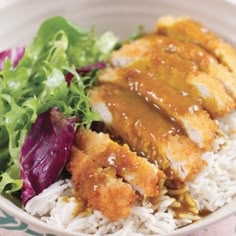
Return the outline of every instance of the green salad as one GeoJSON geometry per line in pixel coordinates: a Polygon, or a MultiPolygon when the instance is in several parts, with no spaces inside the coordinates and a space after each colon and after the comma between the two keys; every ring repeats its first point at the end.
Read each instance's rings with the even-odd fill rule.
{"type": "Polygon", "coordinates": [[[97,37],[93,28],[89,33],[83,30],[62,17],[54,17],[45,21],[41,26],[36,36],[28,47],[11,49],[0,53],[0,192],[9,194],[20,191],[24,203],[56,180],[63,169],[68,157],[73,140],[74,131],[79,124],[89,128],[91,122],[99,119],[98,115],[91,111],[87,91],[94,83],[96,79],[96,74],[99,69],[106,67],[108,55],[119,43],[118,39],[113,33],[109,32],[97,37]],[[49,172],[57,172],[52,174],[49,172]]]}

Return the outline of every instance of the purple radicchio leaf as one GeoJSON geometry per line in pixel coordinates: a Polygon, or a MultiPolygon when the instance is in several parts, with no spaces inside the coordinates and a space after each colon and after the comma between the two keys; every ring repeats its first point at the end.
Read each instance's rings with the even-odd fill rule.
{"type": "Polygon", "coordinates": [[[67,118],[55,108],[53,108],[48,111],[40,115],[32,126],[21,150],[20,162],[21,172],[21,177],[23,181],[22,194],[22,198],[24,205],[35,195],[40,193],[56,181],[57,181],[68,160],[73,142],[75,133],[74,128],[74,124],[77,120],[76,117],[67,118]]]}
{"type": "Polygon", "coordinates": [[[16,48],[10,49],[0,52],[0,72],[3,68],[5,58],[9,58],[13,65],[13,67],[16,67],[23,56],[25,51],[25,48],[21,47],[16,48]]]}
{"type": "MultiPolygon", "coordinates": [[[[84,76],[91,72],[91,71],[104,68],[106,67],[106,63],[104,62],[97,62],[97,63],[89,65],[90,66],[86,66],[76,69],[76,71],[80,76],[84,76]]],[[[69,72],[69,73],[66,74],[66,78],[65,78],[68,85],[70,85],[71,81],[73,77],[73,74],[69,72]]]]}

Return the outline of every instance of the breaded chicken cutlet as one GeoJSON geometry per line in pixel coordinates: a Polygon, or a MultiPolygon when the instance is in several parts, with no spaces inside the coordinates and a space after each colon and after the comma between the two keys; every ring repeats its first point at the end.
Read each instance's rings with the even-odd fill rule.
{"type": "Polygon", "coordinates": [[[226,91],[223,85],[217,80],[213,78],[206,73],[199,70],[197,66],[191,61],[181,57],[177,54],[171,53],[171,54],[164,51],[158,47],[153,48],[150,50],[145,46],[147,43],[146,41],[141,47],[139,43],[134,42],[123,46],[120,50],[114,51],[111,55],[110,60],[114,66],[123,66],[131,64],[132,61],[140,61],[135,64],[137,66],[137,70],[141,70],[153,75],[157,79],[163,80],[167,84],[175,89],[180,93],[188,94],[196,103],[201,105],[210,113],[212,117],[219,117],[224,115],[235,108],[235,103],[233,99],[226,91]],[[142,56],[142,53],[143,51],[146,51],[142,56]],[[148,60],[146,62],[142,59],[148,60]]]}
{"type": "Polygon", "coordinates": [[[121,145],[111,140],[108,134],[94,132],[90,130],[87,130],[80,128],[76,134],[75,145],[72,150],[71,157],[67,167],[72,176],[72,180],[77,196],[84,201],[95,210],[99,210],[111,220],[116,220],[127,217],[136,198],[138,198],[136,191],[145,198],[157,196],[159,193],[159,183],[160,179],[166,180],[165,174],[155,165],[147,161],[147,159],[137,156],[135,152],[131,152],[127,145],[121,145]]]}
{"type": "Polygon", "coordinates": [[[171,38],[174,38],[184,42],[192,42],[199,45],[208,51],[213,55],[221,62],[229,68],[229,70],[235,73],[236,71],[236,50],[229,44],[208,29],[199,22],[194,20],[189,17],[183,17],[175,18],[171,16],[166,16],[159,19],[155,30],[160,34],[165,35],[171,38]]]}
{"type": "Polygon", "coordinates": [[[205,50],[197,45],[193,43],[189,42],[182,42],[178,40],[161,35],[157,34],[150,34],[136,40],[131,43],[124,44],[120,50],[114,51],[110,58],[111,63],[116,67],[121,65],[124,60],[123,65],[131,62],[135,59],[138,59],[152,55],[157,50],[157,54],[160,49],[165,52],[172,54],[176,54],[184,59],[186,59],[194,63],[195,66],[201,71],[207,73],[210,77],[219,81],[223,84],[227,92],[236,100],[236,74],[229,71],[227,67],[219,63],[217,59],[205,50]]]}
{"type": "Polygon", "coordinates": [[[131,208],[136,198],[135,192],[129,184],[125,183],[119,178],[117,178],[114,168],[102,168],[99,164],[95,162],[87,155],[75,147],[72,148],[70,161],[67,167],[72,176],[72,181],[76,192],[76,196],[83,200],[87,205],[91,207],[95,210],[99,210],[106,216],[110,219],[114,221],[123,218],[127,217],[131,212],[131,208]]]}
{"type": "Polygon", "coordinates": [[[168,169],[169,178],[177,178],[183,181],[193,178],[195,174],[200,172],[204,165],[204,161],[202,161],[201,156],[202,151],[198,148],[196,144],[189,139],[175,122],[159,113],[152,105],[147,103],[143,98],[129,91],[114,85],[103,85],[95,88],[90,92],[91,104],[92,108],[99,113],[101,117],[114,135],[117,137],[121,137],[123,141],[127,143],[138,152],[144,152],[149,160],[158,162],[160,168],[167,171],[168,169]]]}
{"type": "Polygon", "coordinates": [[[78,148],[89,156],[91,160],[97,163],[104,168],[110,167],[115,169],[116,175],[122,178],[127,182],[131,184],[133,188],[145,197],[149,197],[158,195],[158,183],[161,178],[165,178],[164,173],[155,165],[147,161],[147,159],[140,157],[134,152],[130,151],[130,150],[127,144],[121,145],[111,140],[108,134],[101,133],[97,133],[90,130],[81,129],[77,132],[76,137],[75,143],[78,148]]]}
{"type": "Polygon", "coordinates": [[[141,61],[134,62],[125,68],[107,69],[100,73],[99,80],[102,83],[111,83],[119,85],[143,96],[150,103],[154,104],[156,108],[176,121],[185,131],[189,137],[193,142],[197,143],[199,147],[205,150],[210,150],[213,148],[213,144],[217,128],[215,122],[210,118],[208,113],[202,109],[202,107],[196,103],[188,96],[186,94],[182,94],[178,92],[162,80],[157,79],[156,76],[142,69],[143,66],[148,66],[150,61],[140,60],[141,61]]]}

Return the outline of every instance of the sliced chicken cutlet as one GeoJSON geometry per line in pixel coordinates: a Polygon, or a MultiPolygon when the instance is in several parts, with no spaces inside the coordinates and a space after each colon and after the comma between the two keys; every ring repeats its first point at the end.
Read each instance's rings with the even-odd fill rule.
{"type": "Polygon", "coordinates": [[[166,35],[166,36],[177,39],[184,42],[192,42],[199,45],[204,48],[217,58],[220,61],[229,68],[232,72],[236,73],[236,50],[231,45],[227,43],[221,38],[216,35],[203,25],[199,22],[192,19],[188,17],[184,17],[176,18],[169,16],[164,17],[160,18],[156,26],[156,31],[160,34],[166,35]]]}
{"type": "Polygon", "coordinates": [[[199,147],[205,150],[210,150],[213,148],[213,144],[217,128],[215,122],[210,118],[208,113],[204,110],[187,95],[183,95],[168,85],[165,81],[157,79],[154,75],[147,73],[141,69],[139,64],[142,63],[142,66],[145,66],[143,59],[142,61],[136,61],[124,68],[110,69],[106,69],[101,72],[99,76],[99,81],[102,83],[112,83],[117,84],[125,88],[128,88],[132,91],[143,96],[148,102],[154,104],[158,110],[159,109],[177,122],[186,132],[188,136],[193,142],[197,143],[199,147]]]}
{"type": "Polygon", "coordinates": [[[136,60],[140,61],[140,66],[143,62],[145,64],[145,68],[141,68],[147,72],[152,74],[159,79],[163,80],[178,91],[188,95],[197,103],[201,105],[210,113],[212,117],[218,117],[223,116],[230,111],[234,109],[235,103],[233,99],[226,91],[223,85],[217,80],[205,73],[200,71],[196,65],[192,61],[183,58],[176,54],[171,54],[164,51],[161,48],[155,47],[155,50],[148,50],[148,41],[141,45],[134,42],[134,48],[133,43],[125,45],[119,50],[112,53],[110,60],[113,66],[124,66],[131,63],[136,60]],[[150,61],[141,61],[145,59],[150,61]]]}
{"type": "Polygon", "coordinates": [[[135,190],[145,197],[149,197],[158,195],[158,184],[160,179],[164,179],[165,177],[164,173],[155,165],[147,161],[147,159],[137,156],[135,152],[131,152],[127,144],[121,145],[111,140],[108,134],[101,133],[97,133],[90,130],[85,130],[81,129],[77,133],[75,142],[77,147],[86,154],[90,157],[90,159],[97,163],[104,168],[110,167],[115,169],[117,175],[123,178],[126,182],[130,183],[135,190]]]}
{"type": "Polygon", "coordinates": [[[127,143],[138,152],[144,152],[150,161],[157,161],[161,169],[166,173],[168,178],[177,178],[183,181],[193,178],[195,174],[201,171],[205,163],[205,162],[201,160],[201,151],[183,132],[174,121],[173,121],[159,113],[155,107],[147,103],[143,98],[128,90],[123,89],[118,86],[112,85],[103,85],[93,89],[90,93],[91,99],[91,105],[93,110],[97,111],[113,134],[117,137],[121,137],[123,141],[127,143]]]}
{"type": "Polygon", "coordinates": [[[221,82],[224,86],[229,95],[231,95],[236,101],[236,74],[229,71],[227,67],[222,64],[218,63],[214,56],[210,55],[207,51],[193,43],[189,42],[182,42],[178,40],[164,36],[156,34],[152,34],[138,39],[133,42],[129,44],[125,44],[120,50],[114,52],[111,58],[112,64],[119,67],[120,65],[119,63],[123,61],[126,63],[132,62],[134,58],[137,59],[149,56],[155,52],[155,50],[159,51],[159,49],[172,54],[176,54],[184,59],[190,60],[197,66],[199,70],[208,74],[212,78],[217,80],[221,82]]]}
{"type": "Polygon", "coordinates": [[[71,158],[68,164],[67,169],[71,173],[72,177],[72,181],[76,192],[78,197],[85,201],[90,206],[95,210],[99,210],[107,217],[113,221],[115,221],[126,217],[130,214],[132,206],[136,198],[135,192],[129,184],[125,183],[120,179],[116,177],[116,172],[114,168],[101,168],[99,164],[95,162],[87,155],[75,147],[72,147],[71,158]]]}

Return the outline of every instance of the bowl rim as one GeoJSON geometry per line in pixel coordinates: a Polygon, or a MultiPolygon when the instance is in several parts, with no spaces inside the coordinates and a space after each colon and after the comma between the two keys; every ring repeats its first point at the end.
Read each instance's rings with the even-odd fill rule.
{"type": "MultiPolygon", "coordinates": [[[[52,226],[42,221],[38,218],[29,214],[21,208],[17,206],[11,201],[6,197],[0,194],[0,209],[17,218],[17,219],[35,227],[41,227],[44,231],[46,230],[50,233],[55,234],[56,232],[56,236],[62,236],[66,235],[77,236],[88,236],[89,234],[74,231],[70,231],[62,228],[58,229],[52,229],[52,226]]],[[[158,234],[161,236],[180,236],[190,232],[194,232],[203,228],[209,226],[222,220],[236,213],[236,197],[234,197],[232,201],[228,203],[214,212],[211,213],[207,216],[199,220],[183,227],[177,229],[172,232],[164,234],[158,234]]]]}

